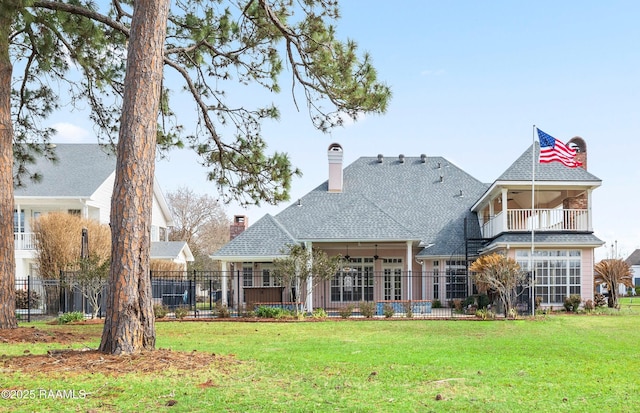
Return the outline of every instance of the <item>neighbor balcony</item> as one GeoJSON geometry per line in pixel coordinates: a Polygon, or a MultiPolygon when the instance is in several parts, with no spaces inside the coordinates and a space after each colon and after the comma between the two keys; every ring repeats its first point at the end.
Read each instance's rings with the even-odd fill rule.
{"type": "Polygon", "coordinates": [[[483,238],[491,238],[503,232],[530,231],[538,232],[547,231],[557,231],[578,232],[591,231],[590,225],[589,212],[587,209],[559,209],[536,209],[532,211],[531,209],[509,209],[499,212],[482,225],[483,238]]]}
{"type": "Polygon", "coordinates": [[[14,232],[14,238],[15,250],[35,250],[35,233],[19,232],[14,232]]]}

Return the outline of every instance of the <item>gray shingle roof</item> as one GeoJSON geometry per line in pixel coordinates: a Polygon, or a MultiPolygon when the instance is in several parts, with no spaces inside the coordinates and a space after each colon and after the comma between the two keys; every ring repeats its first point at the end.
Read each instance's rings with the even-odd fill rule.
{"type": "MultiPolygon", "coordinates": [[[[403,164],[397,158],[385,159],[380,164],[376,157],[361,157],[343,170],[343,191],[339,193],[327,192],[328,180],[320,185],[274,217],[266,216],[218,251],[212,258],[249,256],[280,255],[281,248],[288,243],[304,241],[360,240],[365,241],[420,241],[426,244],[434,244],[430,251],[446,254],[464,244],[464,218],[475,217],[468,208],[488,187],[442,157],[430,157],[423,163],[420,157],[406,157],[403,164]]],[[[472,236],[479,234],[477,219],[469,219],[472,236]]]]}
{"type": "MultiPolygon", "coordinates": [[[[534,232],[534,244],[558,245],[577,246],[591,246],[598,247],[605,243],[591,233],[572,233],[534,232]]],[[[486,246],[485,249],[490,249],[494,246],[499,244],[504,245],[504,244],[519,245],[517,244],[527,245],[531,245],[531,233],[503,233],[486,246]]]]}
{"type": "Polygon", "coordinates": [[[29,182],[25,186],[15,189],[14,195],[18,197],[23,196],[40,196],[44,197],[51,196],[68,197],[66,196],[90,197],[101,184],[115,171],[116,163],[116,156],[109,153],[105,147],[97,144],[57,144],[55,150],[57,162],[52,162],[43,158],[39,158],[36,164],[29,166],[30,171],[42,174],[42,179],[39,183],[29,182]]]}
{"type": "Polygon", "coordinates": [[[535,182],[555,181],[588,182],[600,182],[601,180],[583,168],[570,168],[565,166],[558,162],[546,163],[542,164],[537,161],[539,153],[539,143],[536,141],[496,180],[499,181],[531,181],[533,165],[535,165],[535,182]],[[532,154],[535,150],[535,158],[536,162],[532,165],[532,154]]]}
{"type": "Polygon", "coordinates": [[[211,256],[214,259],[220,259],[234,257],[266,257],[270,258],[284,255],[281,253],[288,244],[294,244],[296,241],[280,224],[273,216],[267,214],[231,241],[225,245],[211,256]]]}
{"type": "MultiPolygon", "coordinates": [[[[153,259],[174,259],[178,258],[183,249],[188,248],[186,241],[157,241],[151,243],[150,257],[153,259]]],[[[187,260],[194,260],[189,249],[186,254],[187,256],[187,260]]]]}
{"type": "Polygon", "coordinates": [[[640,265],[640,249],[636,249],[625,261],[627,264],[631,266],[636,265],[640,265]]]}

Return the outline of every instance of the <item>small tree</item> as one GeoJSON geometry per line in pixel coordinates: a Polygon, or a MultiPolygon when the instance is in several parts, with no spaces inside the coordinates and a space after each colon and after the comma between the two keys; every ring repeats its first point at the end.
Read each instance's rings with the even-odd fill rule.
{"type": "Polygon", "coordinates": [[[92,318],[96,318],[100,310],[100,299],[103,289],[107,282],[109,274],[109,260],[105,260],[96,254],[91,254],[88,258],[80,258],[79,265],[80,270],[76,273],[71,282],[72,286],[79,290],[83,296],[88,300],[92,310],[92,318]]]}
{"type": "MultiPolygon", "coordinates": [[[[282,285],[287,286],[292,290],[295,284],[296,293],[300,294],[300,287],[304,284],[308,285],[308,280],[312,279],[311,288],[312,288],[322,281],[330,280],[338,271],[342,262],[342,257],[338,255],[330,258],[324,251],[314,248],[310,250],[299,244],[287,245],[288,251],[282,251],[289,256],[285,258],[279,258],[274,260],[275,269],[274,274],[276,278],[282,285]]],[[[304,307],[308,308],[306,298],[304,302],[304,307]]],[[[299,310],[296,305],[297,312],[299,310]]]]}
{"type": "Polygon", "coordinates": [[[604,284],[608,292],[608,307],[613,308],[617,307],[618,303],[618,286],[622,284],[629,288],[633,287],[632,272],[630,266],[624,261],[620,259],[603,259],[594,266],[594,285],[604,284]]]}
{"type": "Polygon", "coordinates": [[[500,254],[495,253],[478,258],[469,268],[473,272],[472,279],[479,291],[484,293],[490,291],[495,292],[499,297],[504,307],[505,318],[512,313],[518,295],[517,288],[521,286],[525,288],[526,279],[526,275],[520,268],[519,264],[511,258],[506,257],[500,254]]]}

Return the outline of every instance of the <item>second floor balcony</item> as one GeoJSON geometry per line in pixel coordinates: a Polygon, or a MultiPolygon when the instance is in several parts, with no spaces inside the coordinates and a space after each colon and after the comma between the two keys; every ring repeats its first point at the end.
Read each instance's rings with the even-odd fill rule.
{"type": "Polygon", "coordinates": [[[26,232],[14,232],[14,240],[15,250],[35,250],[35,234],[26,232]]]}
{"type": "Polygon", "coordinates": [[[573,232],[590,231],[589,209],[555,209],[508,209],[498,213],[482,224],[482,233],[484,238],[491,238],[503,232],[520,231],[533,231],[537,232],[548,231],[566,231],[573,232]]]}

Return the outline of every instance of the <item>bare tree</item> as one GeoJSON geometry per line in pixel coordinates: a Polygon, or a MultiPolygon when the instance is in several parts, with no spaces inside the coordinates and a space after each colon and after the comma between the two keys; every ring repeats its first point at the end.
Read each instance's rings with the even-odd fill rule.
{"type": "Polygon", "coordinates": [[[176,191],[167,193],[168,204],[174,219],[174,226],[169,234],[170,240],[187,242],[194,256],[194,262],[189,264],[189,269],[205,270],[214,269],[215,263],[208,257],[229,241],[230,222],[221,204],[214,198],[207,194],[196,194],[193,190],[186,187],[180,187],[176,191]]]}

